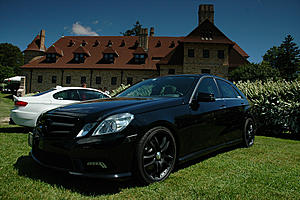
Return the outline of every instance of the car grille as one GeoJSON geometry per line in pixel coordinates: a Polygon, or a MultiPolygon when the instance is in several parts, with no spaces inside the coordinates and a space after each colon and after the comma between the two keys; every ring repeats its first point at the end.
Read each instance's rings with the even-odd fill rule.
{"type": "Polygon", "coordinates": [[[39,132],[45,137],[59,137],[70,138],[74,138],[82,128],[83,126],[83,121],[81,120],[77,117],[63,115],[45,114],[41,119],[37,127],[39,132]]]}

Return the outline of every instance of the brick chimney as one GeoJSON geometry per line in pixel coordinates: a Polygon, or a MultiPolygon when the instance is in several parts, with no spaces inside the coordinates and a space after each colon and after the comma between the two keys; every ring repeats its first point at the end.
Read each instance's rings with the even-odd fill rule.
{"type": "Polygon", "coordinates": [[[148,29],[146,28],[141,28],[139,36],[139,46],[141,46],[144,50],[148,50],[148,29]]]}
{"type": "Polygon", "coordinates": [[[154,36],[154,27],[151,27],[150,30],[149,36],[154,36]]]}
{"type": "Polygon", "coordinates": [[[199,25],[207,19],[211,22],[214,23],[214,5],[210,4],[203,4],[199,6],[198,16],[199,20],[199,25]]]}
{"type": "Polygon", "coordinates": [[[40,50],[45,51],[46,50],[45,45],[45,30],[42,29],[40,33],[40,50]]]}

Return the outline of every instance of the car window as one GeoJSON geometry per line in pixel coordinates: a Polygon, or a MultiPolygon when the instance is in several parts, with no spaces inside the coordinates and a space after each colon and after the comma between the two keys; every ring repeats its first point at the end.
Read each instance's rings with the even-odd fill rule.
{"type": "Polygon", "coordinates": [[[222,80],[217,79],[217,83],[222,94],[223,98],[237,98],[239,95],[238,94],[232,86],[228,83],[222,80]]]}
{"type": "Polygon", "coordinates": [[[214,80],[211,78],[203,78],[205,79],[201,80],[200,84],[197,90],[197,91],[201,93],[205,93],[214,94],[215,98],[219,98],[220,96],[219,92],[214,80]]]}
{"type": "Polygon", "coordinates": [[[135,85],[129,88],[123,92],[118,95],[120,97],[181,97],[185,95],[190,90],[192,86],[195,81],[195,77],[181,77],[172,76],[168,77],[163,77],[151,79],[146,80],[135,85]]]}
{"type": "Polygon", "coordinates": [[[65,90],[57,93],[53,95],[53,98],[59,100],[73,100],[78,101],[79,99],[80,101],[79,96],[77,92],[77,90],[73,89],[75,90],[65,90]]]}
{"type": "Polygon", "coordinates": [[[80,98],[82,101],[94,99],[107,98],[109,98],[100,92],[89,90],[81,89],[79,90],[78,90],[80,98]]]}

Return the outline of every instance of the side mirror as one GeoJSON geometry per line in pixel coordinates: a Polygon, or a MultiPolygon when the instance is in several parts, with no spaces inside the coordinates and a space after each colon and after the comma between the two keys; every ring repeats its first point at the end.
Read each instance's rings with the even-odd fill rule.
{"type": "Polygon", "coordinates": [[[206,93],[198,93],[197,96],[197,101],[200,102],[214,102],[215,100],[214,94],[206,93]]]}

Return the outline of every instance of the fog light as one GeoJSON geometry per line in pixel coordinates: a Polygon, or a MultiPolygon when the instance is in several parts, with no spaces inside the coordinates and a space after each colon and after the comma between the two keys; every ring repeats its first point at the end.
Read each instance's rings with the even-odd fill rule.
{"type": "Polygon", "coordinates": [[[90,166],[99,166],[103,168],[104,169],[108,168],[107,167],[107,165],[103,162],[96,161],[94,162],[87,162],[87,164],[85,165],[90,166]]]}

